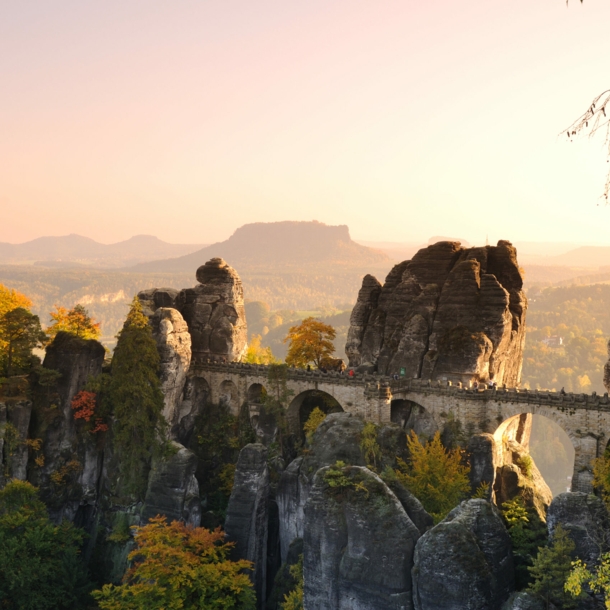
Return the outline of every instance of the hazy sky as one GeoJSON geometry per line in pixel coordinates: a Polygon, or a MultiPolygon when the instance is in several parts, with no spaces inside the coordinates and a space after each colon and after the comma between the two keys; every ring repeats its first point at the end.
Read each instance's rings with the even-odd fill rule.
{"type": "Polygon", "coordinates": [[[497,239],[610,243],[610,207],[600,202],[607,166],[602,140],[566,141],[557,134],[580,115],[597,93],[610,86],[610,1],[565,0],[165,0],[19,0],[0,4],[0,241],[19,242],[43,235],[83,234],[107,243],[145,232],[173,242],[206,243],[224,239],[245,222],[296,219],[348,225],[354,238],[382,241],[424,241],[433,235],[455,235],[477,243],[497,239]]]}

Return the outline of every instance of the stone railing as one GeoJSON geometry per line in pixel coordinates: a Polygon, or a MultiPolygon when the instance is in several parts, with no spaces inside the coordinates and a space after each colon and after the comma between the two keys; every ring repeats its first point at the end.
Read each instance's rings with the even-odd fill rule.
{"type": "Polygon", "coordinates": [[[516,402],[548,406],[569,410],[582,409],[610,411],[610,399],[607,392],[600,396],[595,393],[589,394],[582,394],[500,387],[493,388],[483,387],[476,389],[467,388],[458,383],[416,379],[391,379],[390,384],[392,395],[396,396],[412,393],[436,394],[451,395],[460,400],[468,400],[512,402],[516,402]]]}
{"type": "MultiPolygon", "coordinates": [[[[482,387],[476,390],[462,386],[462,383],[416,379],[395,378],[391,376],[355,373],[352,378],[345,372],[329,371],[325,372],[315,369],[310,370],[288,367],[287,379],[294,381],[306,381],[327,383],[335,385],[354,384],[364,387],[368,394],[390,392],[393,397],[400,397],[412,393],[450,395],[462,400],[517,402],[554,407],[567,410],[584,409],[606,411],[610,411],[610,399],[607,392],[600,396],[595,393],[589,394],[580,394],[498,387],[493,389],[482,387]]],[[[234,362],[199,362],[192,363],[195,369],[236,375],[267,377],[269,366],[234,362]]]]}

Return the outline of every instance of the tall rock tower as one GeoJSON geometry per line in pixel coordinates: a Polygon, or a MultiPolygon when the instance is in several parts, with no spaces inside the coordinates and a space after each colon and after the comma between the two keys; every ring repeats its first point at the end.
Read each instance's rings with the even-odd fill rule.
{"type": "Polygon", "coordinates": [[[499,241],[497,245],[465,249],[457,242],[444,241],[417,251],[412,260],[400,263],[391,270],[383,285],[370,275],[365,277],[351,316],[346,351],[351,366],[386,374],[405,373],[407,378],[446,379],[465,383],[493,379],[498,385],[518,386],[520,380],[525,333],[525,319],[527,300],[523,291],[523,277],[518,265],[515,249],[509,241],[499,241]]]}

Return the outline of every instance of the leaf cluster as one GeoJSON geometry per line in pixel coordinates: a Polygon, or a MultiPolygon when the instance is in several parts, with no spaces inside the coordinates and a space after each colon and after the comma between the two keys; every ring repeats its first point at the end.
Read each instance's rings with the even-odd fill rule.
{"type": "Polygon", "coordinates": [[[83,533],[67,522],[55,526],[49,519],[44,504],[39,500],[36,488],[24,481],[12,480],[0,492],[0,607],[10,610],[61,610],[82,607],[83,598],[88,589],[87,577],[79,557],[79,547],[83,539],[83,533]]]}
{"type": "Polygon", "coordinates": [[[301,554],[297,563],[289,567],[290,574],[297,584],[295,586],[290,592],[284,596],[284,600],[281,606],[281,610],[303,610],[304,606],[304,588],[303,565],[303,555],[301,554]]]}
{"type": "Polygon", "coordinates": [[[99,339],[101,335],[101,325],[93,320],[84,306],[77,304],[71,310],[64,307],[56,306],[55,311],[50,312],[50,317],[54,322],[45,330],[51,340],[61,331],[67,332],[83,339],[99,339]]]}
{"type": "Polygon", "coordinates": [[[194,528],[177,521],[168,524],[165,517],[156,516],[145,527],[135,528],[136,549],[130,553],[129,558],[134,564],[125,574],[121,585],[104,585],[101,590],[94,591],[93,596],[102,610],[176,610],[186,608],[227,609],[254,610],[256,602],[252,584],[245,571],[251,569],[252,563],[244,560],[230,561],[229,554],[233,544],[224,541],[224,533],[218,528],[213,531],[202,528],[194,528]]]}
{"type": "Polygon", "coordinates": [[[303,368],[312,363],[319,368],[323,359],[331,356],[336,351],[333,342],[337,334],[333,327],[317,320],[309,316],[298,325],[290,327],[283,343],[290,342],[286,361],[287,365],[303,368]]]}
{"type": "Polygon", "coordinates": [[[398,480],[414,494],[421,502],[426,510],[434,519],[436,524],[442,520],[459,502],[465,498],[470,490],[470,484],[468,476],[470,468],[462,463],[462,454],[460,450],[447,450],[442,444],[439,431],[426,445],[422,444],[415,432],[411,431],[407,439],[407,445],[410,456],[409,464],[398,457],[397,461],[398,467],[395,472],[398,480]]]}

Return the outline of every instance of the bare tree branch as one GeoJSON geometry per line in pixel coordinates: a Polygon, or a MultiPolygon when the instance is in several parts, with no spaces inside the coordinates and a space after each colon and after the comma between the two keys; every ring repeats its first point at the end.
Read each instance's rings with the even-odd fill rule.
{"type": "MultiPolygon", "coordinates": [[[[592,137],[600,131],[605,131],[605,145],[610,158],[610,106],[610,90],[606,90],[600,94],[594,99],[585,113],[560,134],[566,134],[570,141],[577,135],[585,134],[592,137]]],[[[610,168],[606,177],[606,179],[603,195],[607,205],[609,203],[610,187],[610,168]]]]}

